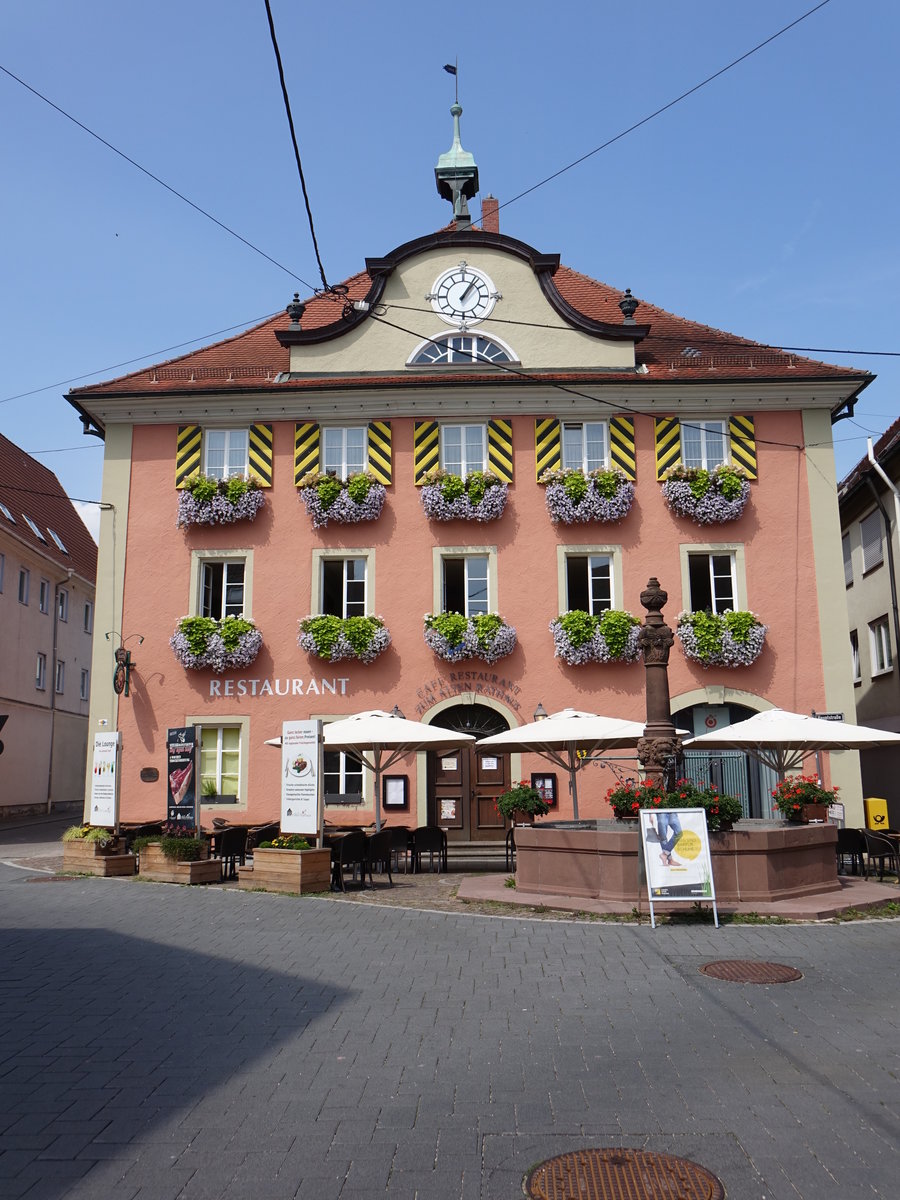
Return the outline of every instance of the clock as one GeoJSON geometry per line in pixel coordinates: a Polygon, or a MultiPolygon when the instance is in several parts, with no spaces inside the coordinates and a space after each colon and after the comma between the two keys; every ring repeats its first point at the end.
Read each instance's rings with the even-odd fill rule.
{"type": "Polygon", "coordinates": [[[447,323],[461,327],[484,320],[491,313],[497,300],[502,298],[489,277],[482,271],[468,265],[465,261],[461,261],[458,265],[442,273],[436,280],[431,293],[426,296],[437,314],[447,323]]]}

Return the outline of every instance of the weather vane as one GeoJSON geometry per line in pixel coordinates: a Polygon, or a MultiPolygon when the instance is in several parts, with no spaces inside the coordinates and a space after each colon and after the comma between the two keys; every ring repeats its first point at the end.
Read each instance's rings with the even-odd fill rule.
{"type": "Polygon", "coordinates": [[[455,81],[455,102],[458,103],[458,57],[453,64],[446,64],[443,66],[443,70],[453,76],[455,81]]]}

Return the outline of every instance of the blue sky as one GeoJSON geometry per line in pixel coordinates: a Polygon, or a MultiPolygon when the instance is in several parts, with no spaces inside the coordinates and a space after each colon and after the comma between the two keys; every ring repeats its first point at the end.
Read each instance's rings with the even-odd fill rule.
{"type": "MultiPolygon", "coordinates": [[[[263,0],[158,0],[154,5],[33,0],[0,10],[0,63],[287,268],[268,262],[130,166],[1,72],[0,279],[0,431],[53,469],[71,496],[92,500],[100,495],[102,448],[82,432],[60,381],[105,379],[179,353],[165,348],[258,320],[284,307],[294,290],[319,282],[284,115],[263,0]]],[[[896,52],[900,11],[894,0],[831,0],[820,11],[682,103],[557,179],[501,210],[501,229],[591,275],[692,319],[772,344],[829,350],[812,356],[878,373],[857,404],[856,419],[835,426],[837,474],[844,475],[900,411],[900,359],[840,353],[900,350],[896,52]]],[[[432,166],[451,141],[452,80],[440,66],[459,58],[463,142],[479,163],[482,193],[508,200],[692,87],[809,9],[814,0],[646,0],[641,6],[500,0],[468,10],[413,2],[314,4],[306,0],[271,0],[328,281],[339,281],[398,244],[445,225],[450,209],[436,194],[432,166]]]]}

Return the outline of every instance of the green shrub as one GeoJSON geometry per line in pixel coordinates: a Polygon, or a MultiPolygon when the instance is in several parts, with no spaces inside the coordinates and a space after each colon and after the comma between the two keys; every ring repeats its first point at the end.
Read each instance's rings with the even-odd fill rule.
{"type": "Polygon", "coordinates": [[[66,829],[62,836],[62,842],[83,841],[94,843],[104,843],[114,838],[114,834],[106,828],[83,825],[75,825],[66,829]]]}
{"type": "Polygon", "coordinates": [[[264,841],[259,844],[259,849],[265,849],[269,848],[293,850],[303,850],[310,849],[310,843],[305,837],[298,835],[285,835],[283,834],[271,840],[264,841]]]}
{"type": "Polygon", "coordinates": [[[159,839],[160,848],[164,856],[172,861],[189,862],[201,860],[202,843],[199,838],[185,837],[176,837],[168,836],[159,839]]]}
{"type": "Polygon", "coordinates": [[[459,645],[463,640],[468,628],[468,619],[460,613],[450,611],[432,614],[428,624],[452,646],[459,645]]]}

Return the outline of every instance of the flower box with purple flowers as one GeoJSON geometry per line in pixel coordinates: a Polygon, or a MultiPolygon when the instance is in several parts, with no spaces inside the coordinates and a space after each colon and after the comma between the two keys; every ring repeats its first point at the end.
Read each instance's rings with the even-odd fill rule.
{"type": "Polygon", "coordinates": [[[721,464],[710,471],[701,467],[675,466],[666,472],[662,484],[663,496],[669,508],[676,514],[690,519],[701,525],[723,523],[738,519],[742,514],[750,495],[750,484],[745,472],[739,467],[728,464],[721,464]]]}
{"type": "Polygon", "coordinates": [[[588,471],[575,469],[547,470],[540,476],[539,483],[546,485],[545,502],[549,515],[554,523],[568,524],[585,523],[591,521],[614,522],[623,519],[629,512],[633,502],[635,490],[634,483],[618,468],[588,471]]]}
{"type": "Polygon", "coordinates": [[[491,472],[475,471],[463,477],[445,471],[439,468],[434,468],[426,473],[421,492],[421,498],[424,510],[429,519],[438,521],[467,520],[485,522],[497,519],[503,514],[508,499],[508,485],[491,472]]]}
{"type": "Polygon", "coordinates": [[[517,639],[516,629],[508,625],[496,614],[479,614],[468,618],[457,612],[445,612],[425,615],[424,622],[424,635],[426,643],[441,659],[453,663],[472,658],[477,658],[491,664],[515,650],[517,639]]]}
{"type": "Polygon", "coordinates": [[[352,474],[344,481],[333,475],[312,471],[302,477],[298,485],[299,492],[314,529],[326,527],[331,522],[346,524],[377,520],[381,515],[386,495],[385,487],[370,473],[365,471],[352,474]]]}
{"type": "Polygon", "coordinates": [[[315,616],[309,616],[301,620],[298,643],[302,649],[327,661],[332,662],[354,658],[365,664],[371,663],[391,644],[391,636],[382,619],[375,616],[354,616],[346,618],[327,614],[315,616]]]}
{"type": "Polygon", "coordinates": [[[189,616],[181,619],[170,641],[170,645],[179,661],[188,669],[210,669],[217,673],[249,665],[256,659],[262,644],[262,635],[252,621],[236,617],[227,617],[219,621],[209,617],[189,616]]]}
{"type": "Polygon", "coordinates": [[[550,622],[549,627],[554,639],[555,656],[572,666],[579,666],[588,663],[635,662],[640,656],[638,641],[640,622],[631,613],[615,610],[608,610],[595,615],[582,610],[570,610],[550,622]]]}
{"type": "Polygon", "coordinates": [[[176,527],[185,527],[196,525],[213,525],[228,524],[243,520],[253,521],[265,503],[264,493],[255,478],[236,475],[223,479],[217,479],[198,474],[189,478],[179,496],[176,527]]]}
{"type": "Polygon", "coordinates": [[[686,658],[699,663],[705,667],[714,666],[736,667],[752,665],[763,651],[768,629],[753,612],[727,610],[723,613],[701,612],[681,612],[677,618],[676,635],[680,641],[686,658]]]}

